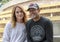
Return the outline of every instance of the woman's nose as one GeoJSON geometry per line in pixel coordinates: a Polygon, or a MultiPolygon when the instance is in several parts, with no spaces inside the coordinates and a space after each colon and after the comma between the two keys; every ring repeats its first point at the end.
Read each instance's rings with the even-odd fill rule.
{"type": "Polygon", "coordinates": [[[19,14],[20,15],[21,15],[20,11],[19,14]]]}

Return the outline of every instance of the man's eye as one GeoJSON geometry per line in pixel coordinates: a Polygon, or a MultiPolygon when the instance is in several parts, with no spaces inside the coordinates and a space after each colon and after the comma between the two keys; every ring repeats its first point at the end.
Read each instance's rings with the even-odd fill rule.
{"type": "Polygon", "coordinates": [[[15,13],[20,13],[18,12],[17,12],[15,13]]]}

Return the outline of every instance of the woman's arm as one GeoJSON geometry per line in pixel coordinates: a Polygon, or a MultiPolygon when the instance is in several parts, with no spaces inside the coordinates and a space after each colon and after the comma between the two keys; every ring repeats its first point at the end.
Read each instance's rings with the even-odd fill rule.
{"type": "Polygon", "coordinates": [[[10,42],[10,32],[9,27],[10,29],[10,23],[7,23],[5,27],[5,29],[3,35],[3,42],[10,42]]]}

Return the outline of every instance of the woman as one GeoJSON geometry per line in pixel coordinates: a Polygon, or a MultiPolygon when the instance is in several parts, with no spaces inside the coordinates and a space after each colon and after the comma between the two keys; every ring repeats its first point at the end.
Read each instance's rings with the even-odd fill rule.
{"type": "Polygon", "coordinates": [[[9,22],[6,24],[3,36],[3,42],[27,42],[26,37],[26,30],[25,25],[26,19],[26,15],[22,8],[18,6],[17,6],[13,8],[12,13],[12,18],[11,22],[9,22]]]}

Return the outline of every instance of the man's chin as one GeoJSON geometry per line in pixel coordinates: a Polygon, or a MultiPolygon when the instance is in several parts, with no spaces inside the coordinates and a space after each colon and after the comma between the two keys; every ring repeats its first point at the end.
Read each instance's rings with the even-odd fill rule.
{"type": "Polygon", "coordinates": [[[37,17],[35,16],[34,16],[30,18],[32,18],[33,19],[37,17]]]}

